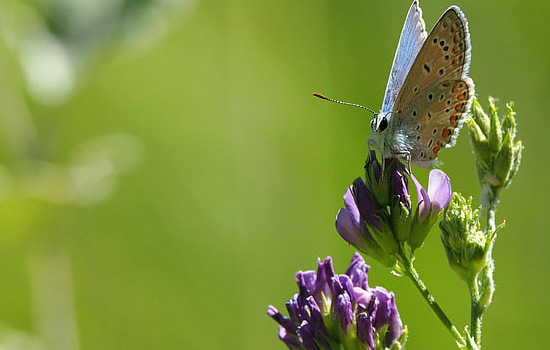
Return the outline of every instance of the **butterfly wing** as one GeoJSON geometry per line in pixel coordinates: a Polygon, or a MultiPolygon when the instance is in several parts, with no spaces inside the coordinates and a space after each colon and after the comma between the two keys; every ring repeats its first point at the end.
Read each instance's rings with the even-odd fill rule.
{"type": "Polygon", "coordinates": [[[425,92],[417,96],[416,100],[411,103],[409,107],[403,110],[403,114],[410,118],[402,118],[401,147],[406,149],[411,161],[416,164],[425,168],[430,168],[436,161],[437,152],[444,147],[450,147],[455,144],[464,114],[469,110],[473,91],[473,83],[470,78],[466,77],[461,79],[454,79],[442,81],[429,87],[425,92]]]}
{"type": "Polygon", "coordinates": [[[410,69],[427,36],[421,10],[418,5],[418,1],[414,1],[411,6],[408,12],[400,37],[390,73],[386,89],[382,107],[382,112],[387,112],[391,111],[401,88],[410,69]]]}
{"type": "Polygon", "coordinates": [[[389,131],[392,138],[401,140],[394,149],[395,153],[408,153],[412,162],[427,168],[432,165],[439,150],[454,145],[465,112],[469,110],[474,92],[474,82],[467,76],[470,60],[470,41],[466,18],[457,6],[452,6],[444,13],[428,36],[416,58],[398,94],[394,107],[399,112],[392,115],[389,131]]]}

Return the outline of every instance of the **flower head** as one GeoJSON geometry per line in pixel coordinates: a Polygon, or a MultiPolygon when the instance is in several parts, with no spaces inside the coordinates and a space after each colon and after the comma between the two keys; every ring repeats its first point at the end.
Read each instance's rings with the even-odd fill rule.
{"type": "Polygon", "coordinates": [[[298,272],[296,276],[299,292],[286,305],[290,317],[284,317],[274,306],[269,306],[267,314],[279,324],[279,338],[292,350],[321,350],[366,348],[370,350],[391,348],[400,349],[406,337],[406,330],[401,321],[395,302],[394,294],[381,287],[369,288],[367,271],[371,268],[365,264],[363,258],[356,252],[345,274],[338,275],[334,273],[331,257],[319,262],[317,272],[312,271],[298,272]]]}
{"type": "Polygon", "coordinates": [[[477,275],[487,263],[489,250],[495,235],[488,235],[482,230],[480,220],[480,210],[472,208],[472,198],[465,198],[458,193],[454,193],[450,204],[446,209],[440,224],[442,242],[448,257],[449,264],[462,279],[469,282],[473,276],[477,275]]]}
{"type": "Polygon", "coordinates": [[[357,178],[347,190],[344,196],[345,207],[338,212],[336,220],[336,228],[340,235],[348,242],[364,253],[374,258],[387,266],[394,267],[398,259],[397,254],[403,243],[407,242],[411,247],[413,251],[422,245],[427,234],[439,217],[440,213],[449,203],[451,194],[451,188],[450,179],[442,170],[435,169],[430,172],[428,190],[424,189],[418,180],[395,158],[384,160],[384,167],[379,163],[373,150],[367,158],[365,167],[366,177],[365,183],[361,178],[357,178]],[[417,206],[413,208],[408,189],[408,177],[412,179],[417,191],[417,206]]]}

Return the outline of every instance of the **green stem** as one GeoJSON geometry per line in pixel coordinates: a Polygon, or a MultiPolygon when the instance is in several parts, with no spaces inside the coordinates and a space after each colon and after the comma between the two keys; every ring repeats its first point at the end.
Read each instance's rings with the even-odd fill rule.
{"type": "Polygon", "coordinates": [[[459,331],[450,320],[441,308],[420,277],[418,273],[411,262],[404,256],[402,256],[403,261],[405,266],[405,273],[409,276],[416,287],[437,316],[443,324],[449,331],[455,339],[459,345],[465,346],[466,344],[465,340],[459,331]]]}
{"type": "Polygon", "coordinates": [[[496,228],[496,207],[499,201],[499,195],[498,190],[493,188],[490,184],[486,183],[482,183],[482,191],[480,200],[482,209],[482,216],[486,221],[486,232],[494,232],[496,228]]]}
{"type": "MultiPolygon", "coordinates": [[[[481,199],[482,217],[486,223],[485,228],[485,236],[489,238],[491,242],[487,256],[488,262],[492,261],[492,249],[494,240],[494,236],[496,228],[496,207],[499,201],[498,197],[499,197],[498,189],[493,188],[489,183],[482,183],[481,199]]],[[[471,300],[471,322],[470,324],[472,336],[479,349],[481,349],[482,327],[483,315],[484,309],[480,304],[480,297],[478,276],[476,275],[471,280],[469,284],[471,300]]]]}
{"type": "Polygon", "coordinates": [[[483,311],[479,302],[480,298],[478,284],[477,280],[477,276],[474,276],[470,282],[469,288],[470,286],[471,306],[471,320],[470,325],[471,329],[470,331],[475,342],[480,349],[481,346],[482,325],[483,311]]]}

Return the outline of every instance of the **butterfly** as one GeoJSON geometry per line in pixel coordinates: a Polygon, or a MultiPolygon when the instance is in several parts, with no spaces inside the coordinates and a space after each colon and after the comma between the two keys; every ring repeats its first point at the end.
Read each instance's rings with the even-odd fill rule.
{"type": "Polygon", "coordinates": [[[456,6],[452,6],[445,11],[429,34],[427,34],[418,1],[414,0],[409,10],[400,37],[390,73],[380,114],[365,107],[358,105],[331,99],[319,94],[313,94],[321,98],[366,109],[374,113],[374,117],[371,122],[371,133],[368,144],[379,151],[384,159],[394,157],[428,169],[438,164],[437,155],[442,148],[454,146],[467,111],[470,109],[474,92],[474,83],[467,75],[469,70],[471,45],[467,21],[461,10],[456,6]]]}
{"type": "Polygon", "coordinates": [[[461,10],[456,6],[452,6],[445,11],[429,34],[427,34],[418,1],[414,1],[409,10],[401,34],[391,69],[381,110],[371,121],[371,133],[368,144],[381,152],[383,158],[394,156],[428,169],[438,164],[436,157],[441,148],[454,146],[467,111],[469,111],[474,93],[474,83],[467,75],[469,69],[471,45],[467,21],[461,10]]]}

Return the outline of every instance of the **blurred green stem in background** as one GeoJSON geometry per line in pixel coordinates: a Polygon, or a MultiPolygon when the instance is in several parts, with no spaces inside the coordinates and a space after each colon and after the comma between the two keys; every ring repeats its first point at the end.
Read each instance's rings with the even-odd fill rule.
{"type": "Polygon", "coordinates": [[[78,331],[77,327],[72,276],[71,271],[70,254],[66,240],[57,233],[51,232],[43,232],[36,240],[36,247],[31,252],[29,265],[33,303],[33,311],[36,330],[44,342],[47,349],[72,350],[79,349],[78,331]]]}
{"type": "Polygon", "coordinates": [[[131,1],[123,0],[114,5],[109,2],[63,1],[46,0],[18,2],[0,1],[0,79],[0,132],[5,145],[4,158],[0,167],[0,200],[17,203],[24,202],[20,216],[31,222],[20,223],[17,229],[30,236],[32,248],[28,249],[28,267],[31,291],[31,312],[36,334],[44,349],[61,350],[79,350],[79,340],[68,241],[74,217],[84,206],[98,204],[108,197],[116,187],[118,176],[132,169],[139,161],[141,153],[140,143],[131,136],[123,134],[104,135],[77,145],[71,158],[63,163],[51,162],[58,157],[51,151],[52,135],[39,135],[40,125],[45,120],[39,115],[31,116],[29,111],[67,103],[92,64],[115,44],[140,44],[158,37],[158,33],[166,28],[166,18],[176,4],[190,4],[190,0],[163,1],[159,0],[131,1]],[[29,108],[35,102],[40,108],[29,108]]]}

